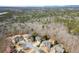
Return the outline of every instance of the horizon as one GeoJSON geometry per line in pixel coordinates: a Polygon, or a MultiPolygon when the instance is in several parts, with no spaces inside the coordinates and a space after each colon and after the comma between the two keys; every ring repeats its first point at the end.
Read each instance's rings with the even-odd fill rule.
{"type": "Polygon", "coordinates": [[[50,5],[52,6],[46,5],[48,6],[0,6],[1,7],[61,7],[72,6],[79,6],[79,5],[60,5],[62,6],[58,5],[50,5]]]}

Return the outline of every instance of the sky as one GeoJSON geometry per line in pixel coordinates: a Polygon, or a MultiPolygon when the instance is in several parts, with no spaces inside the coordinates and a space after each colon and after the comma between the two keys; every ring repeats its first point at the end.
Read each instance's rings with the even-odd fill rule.
{"type": "Polygon", "coordinates": [[[57,6],[70,5],[79,5],[79,0],[0,0],[0,6],[57,6]]]}

